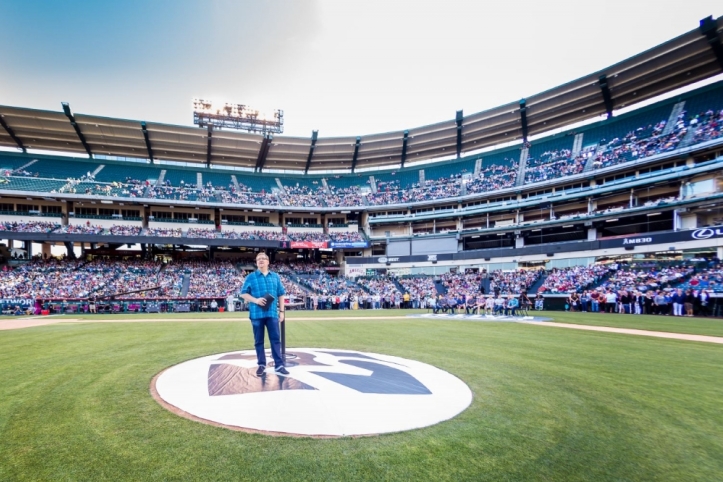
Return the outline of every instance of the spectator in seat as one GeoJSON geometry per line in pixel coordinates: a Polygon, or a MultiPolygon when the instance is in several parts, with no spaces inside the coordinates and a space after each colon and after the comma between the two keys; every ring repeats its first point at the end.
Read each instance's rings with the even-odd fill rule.
{"type": "Polygon", "coordinates": [[[494,314],[496,315],[500,315],[504,314],[506,303],[505,299],[502,295],[498,293],[496,296],[495,301],[495,305],[494,314]]]}
{"type": "Polygon", "coordinates": [[[467,296],[466,300],[465,301],[465,314],[475,314],[475,310],[477,309],[477,303],[476,299],[472,296],[467,296]]]}
{"type": "Polygon", "coordinates": [[[519,302],[517,298],[513,295],[509,295],[509,299],[507,301],[505,313],[507,315],[515,316],[518,308],[519,306],[519,302]]]}
{"type": "Polygon", "coordinates": [[[495,304],[495,300],[493,296],[491,295],[485,298],[484,305],[485,314],[490,315],[494,313],[495,304]]]}

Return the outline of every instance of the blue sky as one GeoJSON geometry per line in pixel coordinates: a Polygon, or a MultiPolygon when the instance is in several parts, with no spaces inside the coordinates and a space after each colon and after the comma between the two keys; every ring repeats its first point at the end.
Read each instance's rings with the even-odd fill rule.
{"type": "Polygon", "coordinates": [[[68,101],[75,112],[132,119],[191,125],[191,98],[200,97],[285,110],[286,135],[308,137],[314,128],[323,136],[360,135],[410,128],[453,118],[455,110],[462,109],[468,114],[528,96],[604,67],[696,27],[701,17],[723,15],[722,2],[702,0],[646,2],[520,1],[492,2],[459,1],[301,0],[257,1],[224,0],[82,1],[0,0],[0,104],[60,111],[60,103],[68,101]]]}

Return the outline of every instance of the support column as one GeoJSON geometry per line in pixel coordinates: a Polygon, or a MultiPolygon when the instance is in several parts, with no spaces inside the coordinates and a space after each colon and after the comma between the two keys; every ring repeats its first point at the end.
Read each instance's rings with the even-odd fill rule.
{"type": "Polygon", "coordinates": [[[69,214],[70,212],[74,212],[74,206],[72,201],[68,201],[65,203],[63,203],[62,211],[63,215],[61,219],[61,225],[66,227],[69,223],[69,214]]]}
{"type": "Polygon", "coordinates": [[[41,253],[44,259],[45,257],[46,259],[51,257],[51,245],[48,243],[42,243],[41,246],[41,253]]]}
{"type": "Polygon", "coordinates": [[[681,183],[680,190],[680,198],[683,199],[689,198],[691,194],[690,190],[690,182],[688,181],[684,181],[686,182],[681,183]]]}
{"type": "Polygon", "coordinates": [[[597,238],[597,229],[593,227],[587,230],[587,240],[590,241],[595,241],[597,238]]]}

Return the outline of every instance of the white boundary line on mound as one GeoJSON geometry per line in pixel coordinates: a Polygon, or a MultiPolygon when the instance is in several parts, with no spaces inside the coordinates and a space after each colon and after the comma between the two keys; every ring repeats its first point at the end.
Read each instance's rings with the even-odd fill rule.
{"type": "Polygon", "coordinates": [[[556,327],[581,330],[633,335],[654,337],[661,338],[712,343],[723,344],[723,337],[676,333],[651,331],[647,330],[608,327],[550,322],[520,321],[518,323],[540,326],[556,327]]]}

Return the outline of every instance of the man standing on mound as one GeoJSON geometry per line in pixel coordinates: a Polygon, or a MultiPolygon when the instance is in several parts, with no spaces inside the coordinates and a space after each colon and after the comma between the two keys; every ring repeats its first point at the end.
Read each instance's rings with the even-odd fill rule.
{"type": "Polygon", "coordinates": [[[286,292],[277,273],[269,271],[269,258],[266,253],[261,252],[255,257],[258,269],[247,276],[241,291],[241,297],[249,304],[250,318],[252,324],[258,364],[257,376],[263,376],[266,366],[266,357],[264,347],[264,328],[268,331],[275,368],[275,373],[279,375],[288,375],[281,353],[279,322],[284,322],[285,316],[284,296],[286,292]]]}

